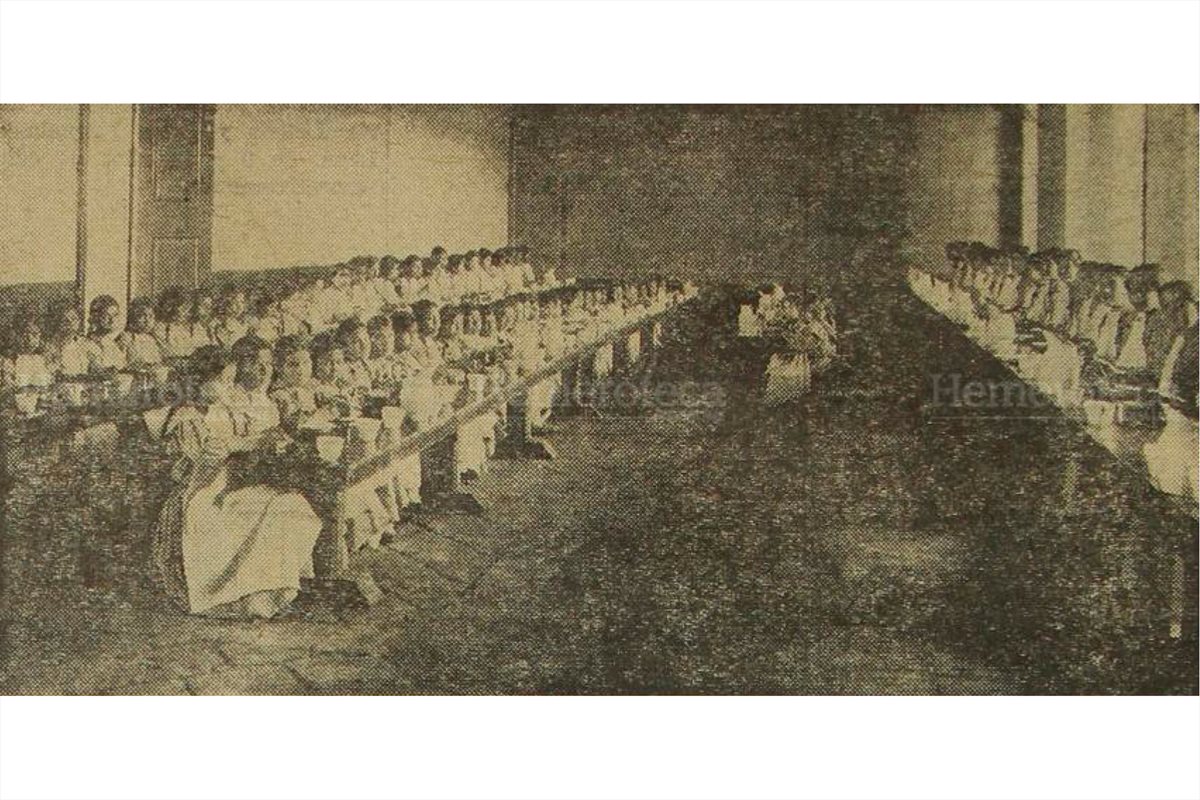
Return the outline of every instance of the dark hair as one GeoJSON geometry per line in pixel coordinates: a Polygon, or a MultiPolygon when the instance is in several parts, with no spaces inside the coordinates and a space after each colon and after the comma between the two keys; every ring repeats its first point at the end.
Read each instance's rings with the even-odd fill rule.
{"type": "Polygon", "coordinates": [[[117,300],[110,295],[105,294],[93,298],[89,305],[89,319],[103,312],[107,308],[112,307],[119,308],[120,306],[117,300]]]}
{"type": "Polygon", "coordinates": [[[253,313],[257,316],[261,316],[270,312],[272,307],[276,302],[270,291],[266,289],[261,289],[254,296],[251,306],[253,313]]]}
{"type": "Polygon", "coordinates": [[[204,383],[217,377],[231,362],[231,357],[220,345],[203,345],[195,350],[187,362],[187,373],[198,383],[204,383]]]}
{"type": "Polygon", "coordinates": [[[275,361],[277,365],[283,363],[287,356],[293,353],[306,350],[306,342],[303,336],[295,334],[291,334],[280,337],[275,343],[274,350],[275,361]]]}
{"type": "Polygon", "coordinates": [[[139,297],[131,300],[127,316],[127,327],[140,317],[142,313],[147,312],[154,313],[154,300],[149,297],[139,297]]]}
{"type": "Polygon", "coordinates": [[[217,299],[216,306],[220,313],[227,313],[230,309],[232,301],[237,295],[245,296],[244,290],[237,286],[232,284],[227,284],[221,289],[217,299]]]}
{"type": "Polygon", "coordinates": [[[186,303],[186,299],[183,290],[177,286],[171,286],[164,290],[159,296],[155,309],[156,316],[161,320],[174,320],[186,303]]]}
{"type": "Polygon", "coordinates": [[[315,359],[323,357],[336,350],[342,349],[341,343],[337,339],[332,332],[325,331],[313,338],[309,346],[310,351],[315,359]]]}
{"type": "Polygon", "coordinates": [[[367,321],[366,326],[368,333],[373,334],[389,327],[392,324],[386,315],[381,314],[372,317],[367,321]]]}
{"type": "Polygon", "coordinates": [[[438,306],[432,301],[427,299],[419,301],[412,306],[412,313],[417,321],[427,318],[438,306]]]}
{"type": "Polygon", "coordinates": [[[63,331],[62,318],[68,310],[78,315],[76,300],[63,300],[51,305],[47,310],[41,324],[42,329],[53,336],[62,336],[68,333],[77,334],[79,330],[63,331]]]}
{"type": "Polygon", "coordinates": [[[196,310],[201,299],[207,298],[213,300],[212,292],[206,289],[197,289],[191,293],[190,306],[191,310],[190,317],[192,321],[196,321],[196,310]]]}
{"type": "Polygon", "coordinates": [[[339,343],[345,343],[363,327],[363,323],[356,317],[351,317],[342,321],[337,327],[336,332],[336,336],[339,343]]]}
{"type": "Polygon", "coordinates": [[[237,361],[241,361],[247,358],[257,356],[257,354],[264,350],[271,350],[270,344],[253,333],[248,333],[239,339],[232,345],[231,352],[232,357],[237,361]]]}
{"type": "Polygon", "coordinates": [[[415,318],[412,313],[405,311],[400,311],[392,314],[392,323],[395,334],[399,336],[415,328],[417,323],[415,318]]]}
{"type": "Polygon", "coordinates": [[[439,245],[432,248],[431,252],[431,256],[436,257],[446,255],[447,251],[443,246],[439,245]]]}

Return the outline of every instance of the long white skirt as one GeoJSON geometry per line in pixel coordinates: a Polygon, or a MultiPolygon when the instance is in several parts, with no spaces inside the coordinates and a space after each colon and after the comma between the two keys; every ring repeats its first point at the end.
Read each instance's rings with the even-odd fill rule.
{"type": "Polygon", "coordinates": [[[322,521],[301,494],[281,492],[266,486],[252,486],[228,492],[228,470],[222,467],[212,482],[195,491],[183,512],[182,556],[190,610],[194,613],[202,613],[260,592],[277,592],[288,600],[295,596],[302,577],[312,577],[312,552],[322,528],[322,521]]]}

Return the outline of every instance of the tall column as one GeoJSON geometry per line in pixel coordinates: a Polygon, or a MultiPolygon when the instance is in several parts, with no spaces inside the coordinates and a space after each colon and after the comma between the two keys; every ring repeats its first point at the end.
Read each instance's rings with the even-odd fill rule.
{"type": "Polygon", "coordinates": [[[1146,110],[1146,183],[1145,225],[1146,261],[1161,264],[1163,280],[1184,279],[1196,289],[1198,264],[1197,243],[1197,230],[1200,213],[1197,202],[1198,147],[1197,106],[1189,104],[1147,105],[1146,110]]]}
{"type": "Polygon", "coordinates": [[[1001,106],[998,125],[997,178],[997,188],[999,196],[998,211],[998,222],[999,244],[1003,247],[1012,247],[1022,244],[1022,232],[1024,195],[1022,190],[1024,138],[1023,107],[1018,105],[1001,106]]]}
{"type": "Polygon", "coordinates": [[[1043,104],[1038,107],[1037,116],[1036,234],[1037,248],[1042,250],[1055,247],[1063,247],[1066,242],[1066,143],[1067,131],[1066,120],[1067,106],[1059,104],[1043,104]]]}
{"type": "Polygon", "coordinates": [[[1039,140],[1038,107],[1034,105],[1023,105],[1021,116],[1021,155],[1020,174],[1021,208],[1021,244],[1033,251],[1038,250],[1038,200],[1039,140]]]}

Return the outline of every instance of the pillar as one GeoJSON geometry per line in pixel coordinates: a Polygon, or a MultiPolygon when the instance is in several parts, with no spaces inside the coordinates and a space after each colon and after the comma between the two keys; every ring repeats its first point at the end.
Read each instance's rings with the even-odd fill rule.
{"type": "Polygon", "coordinates": [[[1037,114],[1036,234],[1037,250],[1066,246],[1066,106],[1059,104],[1043,104],[1038,107],[1037,114]]]}
{"type": "Polygon", "coordinates": [[[1036,105],[1023,105],[1021,109],[1021,161],[1020,165],[1021,217],[1021,244],[1033,251],[1038,250],[1038,174],[1039,138],[1038,110],[1036,105]]]}
{"type": "Polygon", "coordinates": [[[1145,216],[1145,261],[1161,264],[1163,281],[1185,279],[1196,289],[1198,264],[1197,233],[1200,211],[1197,204],[1198,145],[1197,106],[1190,104],[1146,105],[1145,216]]]}

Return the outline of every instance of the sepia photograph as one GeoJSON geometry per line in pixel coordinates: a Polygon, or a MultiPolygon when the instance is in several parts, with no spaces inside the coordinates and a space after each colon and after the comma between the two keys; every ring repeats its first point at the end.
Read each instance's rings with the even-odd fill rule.
{"type": "Polygon", "coordinates": [[[21,693],[414,693],[1163,694],[1196,692],[1197,109],[1196,105],[638,106],[87,105],[2,106],[4,141],[4,689],[21,693]]]}
{"type": "MultiPolygon", "coordinates": [[[[917,85],[899,102],[736,102],[599,102],[566,92],[540,102],[393,101],[218,102],[16,102],[0,96],[0,694],[11,696],[598,696],[873,697],[1185,696],[1200,694],[1200,413],[1198,409],[1198,108],[1197,102],[992,102],[1013,92],[926,103],[917,85]]],[[[479,44],[516,61],[538,53],[519,35],[479,44]]]]}

